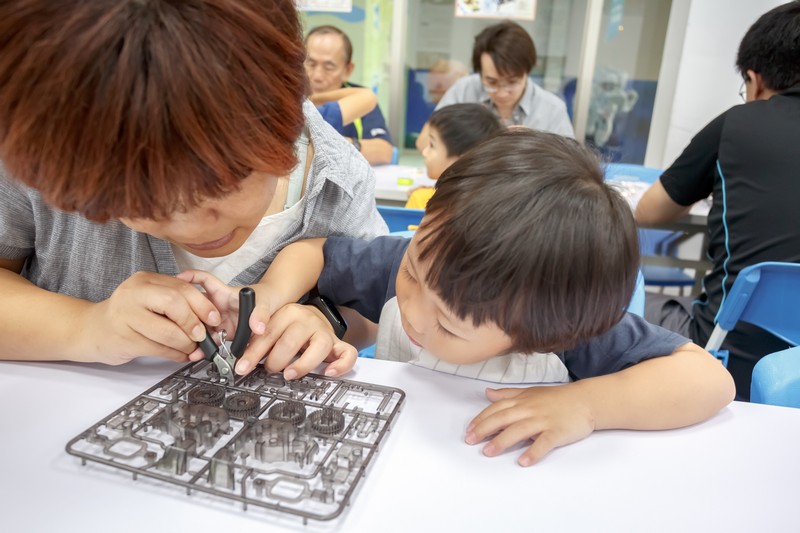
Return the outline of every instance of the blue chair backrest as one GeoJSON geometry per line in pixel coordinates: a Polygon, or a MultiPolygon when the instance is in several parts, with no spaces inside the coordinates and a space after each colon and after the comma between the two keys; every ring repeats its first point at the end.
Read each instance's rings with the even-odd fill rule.
{"type": "Polygon", "coordinates": [[[642,272],[640,271],[637,278],[635,289],[628,307],[628,312],[644,318],[645,304],[645,281],[642,272]]]}
{"type": "Polygon", "coordinates": [[[407,231],[410,226],[418,226],[420,223],[424,214],[424,209],[411,209],[400,207],[378,205],[377,209],[387,224],[390,232],[407,231]]]}
{"type": "Polygon", "coordinates": [[[753,369],[751,385],[751,402],[757,403],[800,408],[800,346],[767,355],[760,359],[753,369]]]}
{"type": "Polygon", "coordinates": [[[651,167],[646,167],[641,165],[620,163],[607,163],[605,170],[605,179],[609,181],[640,181],[652,184],[658,179],[663,172],[663,170],[651,167]]]}
{"type": "Polygon", "coordinates": [[[793,345],[800,344],[800,263],[763,262],[744,268],[739,274],[730,292],[725,299],[717,318],[717,324],[726,331],[732,330],[737,322],[741,320],[758,326],[793,345]]]}

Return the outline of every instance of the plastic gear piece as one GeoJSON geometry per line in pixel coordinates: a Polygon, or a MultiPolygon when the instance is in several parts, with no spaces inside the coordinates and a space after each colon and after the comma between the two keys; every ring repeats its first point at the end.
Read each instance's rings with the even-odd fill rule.
{"type": "Polygon", "coordinates": [[[277,403],[270,408],[268,413],[268,417],[273,420],[287,422],[297,427],[301,425],[306,420],[306,411],[304,405],[299,402],[291,401],[277,403]]]}
{"type": "Polygon", "coordinates": [[[224,399],[223,405],[230,417],[242,420],[255,415],[258,411],[260,407],[260,399],[257,394],[246,392],[242,392],[231,395],[224,399]]]}
{"type": "Polygon", "coordinates": [[[334,435],[340,433],[344,427],[345,421],[344,415],[338,410],[330,408],[324,408],[314,412],[309,415],[309,420],[312,430],[325,435],[334,435]]]}
{"type": "Polygon", "coordinates": [[[207,405],[217,407],[221,406],[225,397],[225,391],[223,387],[205,384],[200,384],[191,389],[187,395],[188,404],[207,405]]]}

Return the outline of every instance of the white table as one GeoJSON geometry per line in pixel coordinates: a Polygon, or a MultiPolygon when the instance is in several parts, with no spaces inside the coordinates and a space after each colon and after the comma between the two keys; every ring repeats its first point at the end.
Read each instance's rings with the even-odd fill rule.
{"type": "Polygon", "coordinates": [[[657,432],[605,431],[549,454],[540,465],[525,469],[515,465],[519,450],[490,460],[462,441],[465,424],[486,404],[482,391],[486,384],[397,363],[360,359],[352,379],[399,387],[407,391],[406,404],[349,509],[338,522],[303,525],[298,518],[278,519],[257,508],[244,512],[235,503],[208,504],[202,495],[188,496],[177,487],[162,487],[147,479],[134,482],[128,475],[98,465],[80,466],[80,460],[63,451],[68,440],[173,371],[175,364],[154,360],[137,361],[121,367],[59,363],[0,363],[0,425],[3,439],[0,457],[0,530],[7,532],[143,532],[150,531],[235,533],[273,531],[409,532],[414,531],[675,531],[796,532],[800,526],[800,461],[796,458],[800,436],[800,410],[734,402],[708,422],[686,429],[657,432]]]}
{"type": "Polygon", "coordinates": [[[408,194],[411,189],[422,186],[434,187],[436,181],[428,178],[424,168],[400,165],[381,165],[373,167],[376,176],[375,191],[376,200],[380,203],[399,205],[405,205],[408,198],[408,194]]]}

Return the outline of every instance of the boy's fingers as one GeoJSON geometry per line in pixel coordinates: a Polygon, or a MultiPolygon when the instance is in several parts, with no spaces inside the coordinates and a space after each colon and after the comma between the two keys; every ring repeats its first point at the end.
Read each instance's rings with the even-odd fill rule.
{"type": "Polygon", "coordinates": [[[301,356],[284,369],[284,377],[287,379],[295,379],[305,375],[321,364],[331,352],[333,345],[330,336],[322,333],[314,333],[308,341],[308,345],[301,356]]]}
{"type": "Polygon", "coordinates": [[[482,411],[468,424],[467,431],[471,430],[475,427],[494,415],[499,412],[513,407],[514,403],[510,401],[500,401],[491,404],[482,411]]]}
{"type": "Polygon", "coordinates": [[[497,433],[522,419],[522,415],[511,407],[500,411],[478,423],[468,431],[467,442],[473,444],[480,442],[486,438],[497,433]]]}
{"type": "Polygon", "coordinates": [[[558,446],[546,431],[539,435],[531,446],[519,457],[518,462],[521,466],[530,466],[537,463],[546,455],[551,451],[558,446]]]}
{"type": "Polygon", "coordinates": [[[329,377],[334,377],[343,375],[352,370],[358,358],[358,352],[356,348],[349,344],[342,341],[337,341],[333,347],[333,353],[335,358],[325,369],[324,374],[329,377]]]}
{"type": "Polygon", "coordinates": [[[253,333],[257,335],[261,335],[265,333],[267,324],[271,318],[271,314],[269,306],[261,303],[257,303],[249,319],[249,325],[253,333]]]}
{"type": "Polygon", "coordinates": [[[514,398],[518,396],[524,392],[530,389],[520,388],[507,388],[497,389],[487,388],[485,391],[486,396],[490,401],[495,402],[501,400],[514,398]]]}
{"type": "Polygon", "coordinates": [[[269,349],[268,339],[261,336],[254,336],[242,355],[237,362],[234,369],[237,375],[245,375],[254,369],[263,358],[269,349]]]}
{"type": "MultiPolygon", "coordinates": [[[[272,372],[279,372],[284,370],[298,353],[309,341],[311,334],[302,324],[294,323],[288,326],[280,337],[275,342],[268,354],[266,362],[267,369],[272,372]]],[[[286,379],[293,379],[289,376],[283,375],[286,379]]]]}
{"type": "Polygon", "coordinates": [[[540,431],[537,425],[528,421],[522,421],[513,424],[507,427],[493,438],[484,446],[483,451],[484,455],[489,456],[495,456],[501,453],[510,447],[518,443],[533,437],[540,431]]]}

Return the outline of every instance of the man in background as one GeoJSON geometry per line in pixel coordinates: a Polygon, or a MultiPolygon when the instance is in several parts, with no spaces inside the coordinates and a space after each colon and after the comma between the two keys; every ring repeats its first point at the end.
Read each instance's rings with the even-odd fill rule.
{"type": "MultiPolygon", "coordinates": [[[[307,58],[305,64],[306,71],[313,93],[326,92],[345,87],[359,87],[348,82],[355,66],[352,62],[352,43],[346,34],[334,26],[324,25],[312,29],[306,37],[307,58]]],[[[382,164],[392,162],[392,145],[384,117],[378,105],[374,110],[343,129],[343,135],[350,140],[370,164],[382,164]]]]}
{"type": "MultiPolygon", "coordinates": [[[[767,261],[800,263],[800,216],[796,205],[800,194],[800,83],[800,47],[800,2],[793,1],[771,10],[756,21],[744,36],[738,51],[736,66],[743,79],[741,93],[745,103],[727,110],[708,124],[696,135],[678,158],[645,193],[636,208],[636,220],[643,225],[653,225],[677,219],[687,213],[692,204],[713,194],[713,203],[708,218],[708,256],[714,265],[703,281],[703,292],[695,299],[653,294],[647,294],[645,317],[649,321],[685,335],[701,346],[705,345],[715,325],[717,315],[739,273],[747,266],[767,261]]],[[[784,341],[753,325],[741,322],[726,337],[721,347],[730,351],[728,367],[736,382],[737,399],[748,400],[753,366],[762,356],[790,347],[784,341]]]]}

